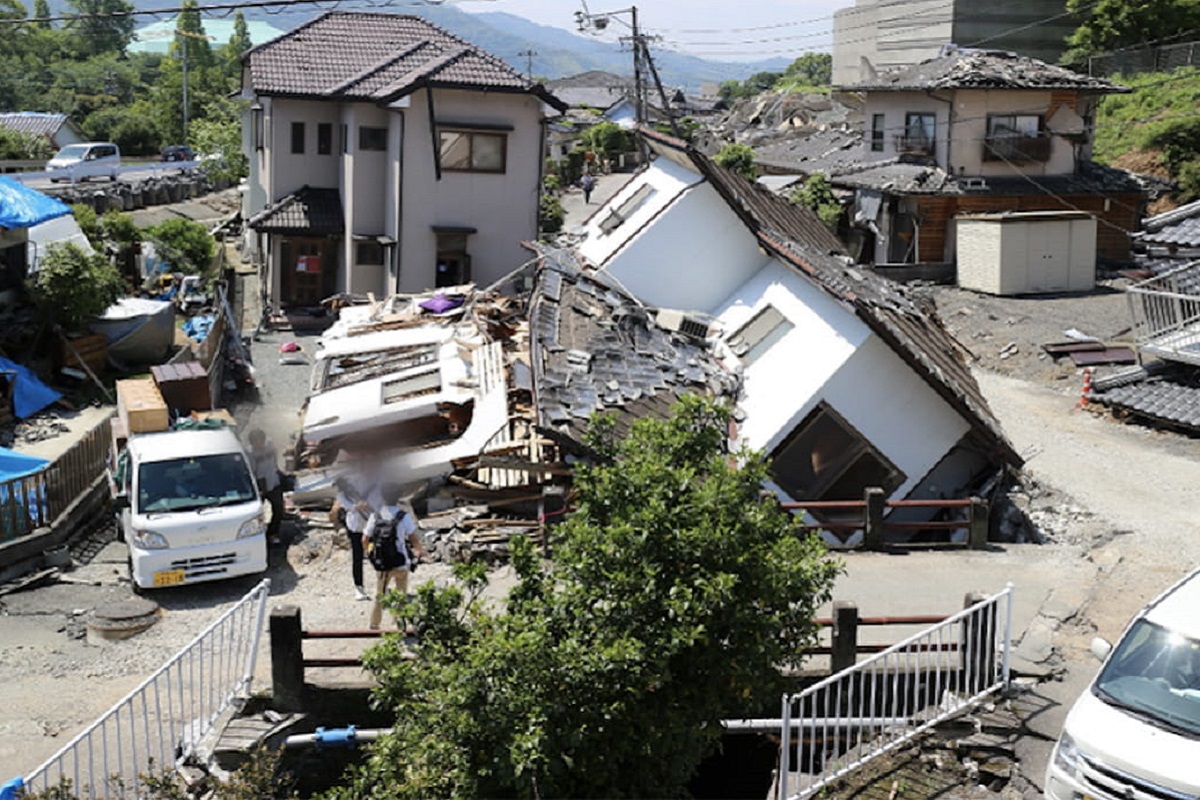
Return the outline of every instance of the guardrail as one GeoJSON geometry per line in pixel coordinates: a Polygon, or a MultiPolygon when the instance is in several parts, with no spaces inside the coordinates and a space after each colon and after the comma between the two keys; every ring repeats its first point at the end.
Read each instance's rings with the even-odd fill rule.
{"type": "MultiPolygon", "coordinates": [[[[119,176],[136,172],[152,172],[155,176],[165,173],[186,171],[198,168],[202,162],[195,160],[191,161],[167,162],[158,161],[131,164],[125,163],[111,170],[119,176]]],[[[70,169],[56,170],[43,170],[11,173],[6,177],[25,183],[40,181],[61,181],[75,184],[86,181],[88,177],[76,177],[76,171],[70,169]]],[[[108,171],[103,175],[91,176],[98,179],[108,178],[108,171]]]]}
{"type": "Polygon", "coordinates": [[[221,716],[238,708],[249,696],[271,581],[265,579],[207,627],[195,639],[47,761],[24,778],[23,785],[27,791],[50,792],[69,783],[71,796],[90,799],[117,796],[140,797],[141,776],[154,764],[170,768],[179,754],[193,748],[212,731],[221,716]],[[122,782],[117,787],[109,785],[114,778],[122,782]]]}
{"type": "Polygon", "coordinates": [[[1009,684],[1012,612],[1012,584],[991,597],[977,597],[968,608],[893,646],[798,693],[782,697],[779,770],[776,783],[776,800],[804,800],[874,759],[910,741],[938,723],[968,709],[1009,684]]]}
{"type": "Polygon", "coordinates": [[[111,414],[64,453],[38,473],[0,483],[0,542],[11,541],[31,534],[38,529],[52,525],[104,472],[111,439],[111,414]]]}
{"type": "Polygon", "coordinates": [[[1126,291],[1134,326],[1135,340],[1140,351],[1168,360],[1200,365],[1200,293],[1200,261],[1194,261],[1128,287],[1126,291]]]}
{"type": "MultiPolygon", "coordinates": [[[[801,527],[812,532],[828,531],[834,534],[863,531],[862,548],[879,550],[885,546],[887,532],[941,532],[966,531],[962,542],[945,541],[934,543],[934,546],[954,545],[980,549],[987,545],[989,525],[989,510],[987,502],[977,497],[959,499],[887,500],[882,488],[872,487],[865,490],[863,500],[843,501],[821,501],[781,503],[783,509],[795,512],[838,517],[830,521],[804,522],[801,527]],[[897,520],[888,518],[887,512],[906,509],[933,509],[963,513],[962,519],[918,520],[897,520]]],[[[912,543],[905,543],[905,547],[919,546],[912,543]]]]}

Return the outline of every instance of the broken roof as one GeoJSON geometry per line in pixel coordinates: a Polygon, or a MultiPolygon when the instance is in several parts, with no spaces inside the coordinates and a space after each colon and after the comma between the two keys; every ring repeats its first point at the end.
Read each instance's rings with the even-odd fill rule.
{"type": "Polygon", "coordinates": [[[603,273],[585,273],[573,253],[532,244],[542,257],[542,266],[533,291],[530,310],[531,353],[539,424],[544,430],[566,444],[580,444],[590,416],[597,412],[612,412],[616,417],[618,433],[625,433],[636,419],[648,416],[664,418],[684,393],[701,393],[736,401],[739,379],[721,365],[704,340],[665,330],[656,323],[653,313],[625,291],[611,284],[603,273]]]}
{"type": "Polygon", "coordinates": [[[655,151],[673,158],[687,158],[708,181],[758,240],[761,246],[850,310],[870,328],[968,422],[987,443],[1010,463],[1019,464],[1023,461],[1012,448],[971,373],[958,342],[944,329],[931,304],[915,296],[906,288],[865,269],[852,266],[840,242],[811,210],[791,203],[739,175],[714,163],[684,142],[654,132],[642,130],[655,151]]]}
{"type": "Polygon", "coordinates": [[[248,220],[248,226],[255,230],[273,233],[292,233],[335,234],[344,232],[344,219],[339,191],[335,189],[304,186],[299,190],[264,208],[248,220]]]}
{"type": "Polygon", "coordinates": [[[279,37],[248,50],[242,60],[248,65],[251,88],[258,94],[385,102],[391,101],[424,87],[453,88],[533,94],[563,111],[565,107],[539,84],[530,82],[501,59],[417,16],[377,13],[336,11],[327,13],[279,37]]]}
{"type": "Polygon", "coordinates": [[[944,54],[917,64],[878,74],[859,83],[836,87],[845,91],[921,91],[962,89],[1075,90],[1096,93],[1124,93],[1130,90],[1103,79],[1081,74],[1068,69],[1007,51],[954,48],[948,48],[944,54]]]}
{"type": "Polygon", "coordinates": [[[1097,382],[1096,401],[1113,409],[1195,433],[1200,431],[1200,372],[1193,367],[1174,365],[1162,366],[1156,365],[1152,368],[1139,368],[1104,379],[1112,388],[1105,387],[1103,382],[1097,382]]]}
{"type": "Polygon", "coordinates": [[[1158,245],[1173,245],[1186,248],[1200,247],[1200,201],[1193,201],[1170,211],[1143,219],[1143,231],[1136,236],[1141,242],[1158,245]]]}

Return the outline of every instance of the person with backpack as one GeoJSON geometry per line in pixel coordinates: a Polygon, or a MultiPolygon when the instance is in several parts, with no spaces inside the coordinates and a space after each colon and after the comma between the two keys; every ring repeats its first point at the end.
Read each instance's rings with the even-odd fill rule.
{"type": "Polygon", "coordinates": [[[400,486],[386,483],[380,490],[384,505],[367,520],[366,532],[363,536],[363,547],[367,550],[368,558],[377,573],[377,584],[369,625],[372,630],[379,629],[382,616],[382,599],[392,584],[400,594],[407,594],[409,572],[416,568],[417,559],[426,555],[412,515],[400,503],[400,486]]]}

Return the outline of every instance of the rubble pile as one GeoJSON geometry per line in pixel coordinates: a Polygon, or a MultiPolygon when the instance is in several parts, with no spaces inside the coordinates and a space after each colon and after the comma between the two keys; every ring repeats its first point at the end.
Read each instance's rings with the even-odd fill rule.
{"type": "Polygon", "coordinates": [[[711,136],[722,143],[731,141],[757,146],[776,140],[797,136],[805,136],[833,129],[857,130],[861,129],[862,109],[845,104],[845,100],[824,93],[778,92],[772,91],[736,101],[722,117],[713,121],[711,136]]]}
{"type": "Polygon", "coordinates": [[[443,512],[435,512],[419,520],[418,526],[430,560],[435,562],[456,563],[482,561],[490,566],[508,562],[510,541],[513,537],[528,537],[537,545],[544,545],[544,531],[539,522],[494,517],[486,504],[459,507],[443,512]]]}
{"type": "Polygon", "coordinates": [[[215,179],[197,169],[186,172],[168,173],[130,182],[118,181],[102,185],[91,183],[48,188],[45,192],[69,204],[83,204],[91,206],[99,215],[109,210],[130,211],[143,207],[173,204],[199,197],[228,188],[230,184],[227,179],[215,179]]]}
{"type": "Polygon", "coordinates": [[[0,427],[0,446],[11,448],[16,444],[32,444],[54,438],[70,431],[68,425],[59,418],[56,414],[51,412],[20,421],[13,424],[0,427]]]}

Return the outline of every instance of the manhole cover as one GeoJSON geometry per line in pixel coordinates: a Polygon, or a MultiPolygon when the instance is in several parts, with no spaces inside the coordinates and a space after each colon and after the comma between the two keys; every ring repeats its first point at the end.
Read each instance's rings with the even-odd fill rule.
{"type": "Polygon", "coordinates": [[[93,617],[99,620],[106,620],[116,622],[138,618],[157,613],[159,606],[154,601],[144,598],[131,598],[126,600],[98,605],[93,612],[93,617]]]}
{"type": "Polygon", "coordinates": [[[86,620],[88,641],[93,644],[129,638],[153,626],[159,619],[159,605],[142,597],[127,600],[98,606],[86,620]]]}

